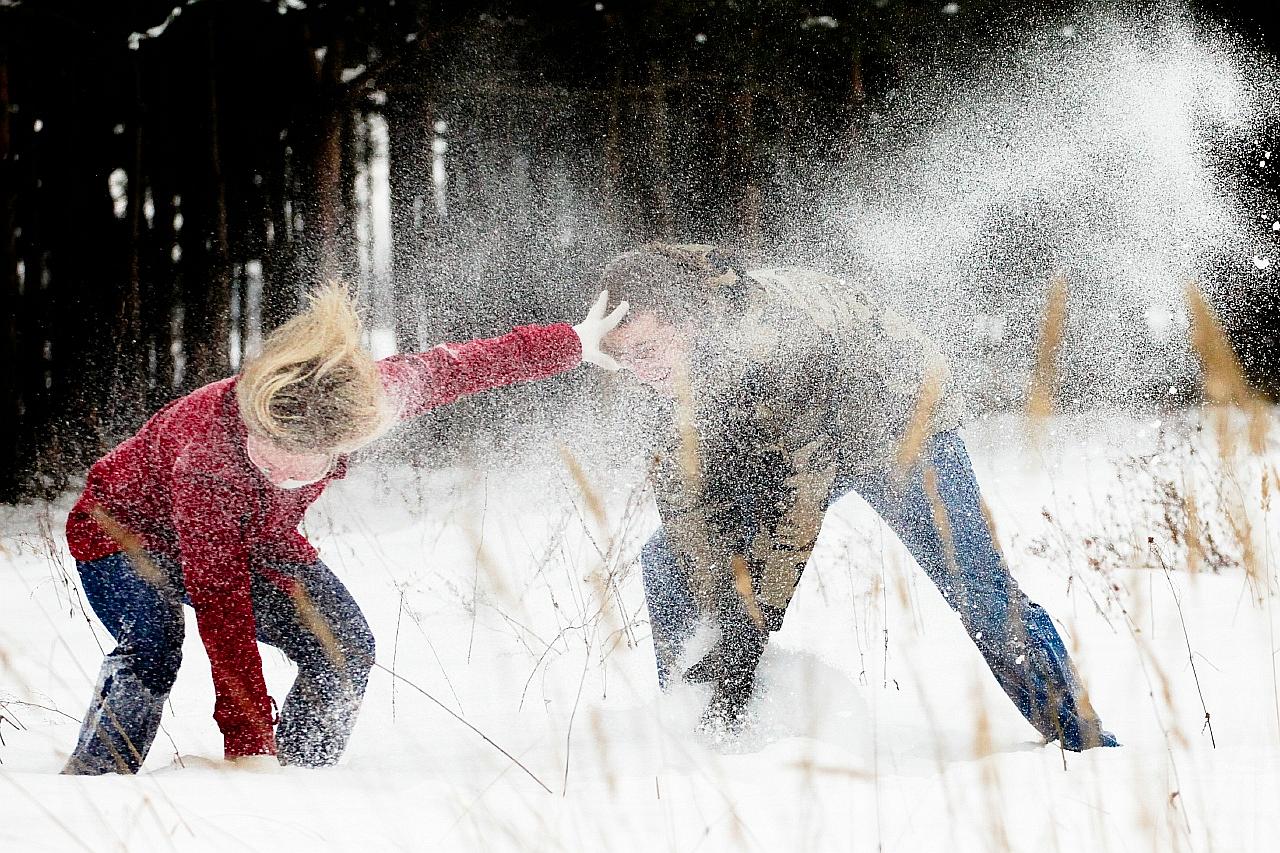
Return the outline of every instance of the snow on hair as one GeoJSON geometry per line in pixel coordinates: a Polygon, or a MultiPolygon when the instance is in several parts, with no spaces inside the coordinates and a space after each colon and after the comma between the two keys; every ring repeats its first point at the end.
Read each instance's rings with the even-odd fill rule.
{"type": "Polygon", "coordinates": [[[244,366],[237,384],[237,397],[243,418],[250,431],[292,452],[337,451],[363,443],[377,435],[390,421],[375,361],[361,344],[362,323],[347,286],[329,283],[308,295],[308,307],[266,337],[261,352],[244,366]]]}
{"type": "Polygon", "coordinates": [[[704,275],[677,261],[646,247],[622,253],[608,263],[601,274],[601,287],[608,289],[615,299],[630,301],[632,317],[649,310],[670,320],[681,320],[699,313],[710,300],[711,290],[703,284],[704,275]]]}

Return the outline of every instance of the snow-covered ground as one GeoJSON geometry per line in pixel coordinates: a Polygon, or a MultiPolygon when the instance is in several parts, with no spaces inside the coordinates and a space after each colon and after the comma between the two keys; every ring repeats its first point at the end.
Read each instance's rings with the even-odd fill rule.
{"type": "MultiPolygon", "coordinates": [[[[330,490],[307,518],[307,533],[364,608],[378,638],[378,664],[347,757],[333,770],[237,768],[221,763],[208,664],[189,618],[185,662],[145,769],[138,777],[58,777],[109,638],[85,608],[60,529],[69,501],[0,510],[0,850],[584,849],[597,850],[1273,850],[1280,835],[1280,701],[1276,679],[1280,634],[1277,518],[1269,509],[1280,454],[1273,445],[1261,459],[1244,455],[1225,473],[1203,434],[1118,415],[1084,415],[1056,421],[1040,445],[1030,444],[1016,418],[987,421],[964,431],[1007,554],[1023,587],[1058,620],[1104,719],[1125,746],[1078,755],[1045,746],[1009,704],[941,597],[859,498],[835,506],[786,623],[766,653],[752,727],[735,743],[710,743],[692,731],[707,688],[683,686],[665,698],[657,692],[635,554],[657,520],[635,472],[592,473],[590,500],[568,469],[419,472],[367,466],[330,490]],[[1187,507],[1197,536],[1186,538],[1187,507]]],[[[282,654],[263,646],[269,687],[281,698],[293,674],[282,654]]]]}

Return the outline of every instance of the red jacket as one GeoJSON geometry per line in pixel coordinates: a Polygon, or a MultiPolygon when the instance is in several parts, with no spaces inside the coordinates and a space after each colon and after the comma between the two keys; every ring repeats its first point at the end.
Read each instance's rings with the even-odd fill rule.
{"type": "MultiPolygon", "coordinates": [[[[308,506],[318,498],[329,481],[346,476],[345,456],[323,481],[294,490],[275,488],[247,458],[245,427],[240,417],[232,377],[208,385],[162,408],[135,434],[92,466],[83,493],[68,517],[66,532],[70,551],[77,560],[90,561],[122,551],[122,545],[91,517],[95,509],[106,512],[148,551],[170,556],[181,565],[185,587],[196,614],[198,629],[210,659],[216,696],[214,716],[224,736],[226,756],[273,753],[272,712],[262,673],[250,595],[251,571],[288,586],[288,579],[270,569],[271,562],[312,563],[318,554],[297,529],[308,506]]],[[[440,345],[424,353],[395,355],[377,362],[383,384],[401,419],[411,418],[472,392],[556,375],[581,363],[581,344],[571,326],[524,326],[500,338],[440,345]]]]}

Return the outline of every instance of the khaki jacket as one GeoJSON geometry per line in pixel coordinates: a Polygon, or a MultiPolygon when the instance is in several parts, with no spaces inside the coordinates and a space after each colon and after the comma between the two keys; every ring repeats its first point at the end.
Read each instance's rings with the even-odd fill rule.
{"type": "Polygon", "coordinates": [[[739,556],[749,571],[755,599],[769,627],[776,631],[814,546],[834,485],[843,477],[876,473],[892,476],[908,431],[916,442],[958,425],[960,406],[945,358],[929,339],[893,311],[875,304],[860,286],[810,269],[788,267],[750,271],[736,280],[725,319],[713,324],[715,340],[701,342],[654,461],[653,484],[667,538],[705,608],[715,611],[718,602],[735,600],[733,562],[739,556]]]}

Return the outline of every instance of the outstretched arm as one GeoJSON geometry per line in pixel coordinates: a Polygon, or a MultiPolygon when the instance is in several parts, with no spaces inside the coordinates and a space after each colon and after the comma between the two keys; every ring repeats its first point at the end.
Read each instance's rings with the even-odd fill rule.
{"type": "Polygon", "coordinates": [[[599,349],[599,339],[619,323],[626,311],[625,301],[606,316],[607,292],[602,293],[583,322],[574,327],[564,323],[545,326],[522,326],[501,337],[457,343],[444,343],[424,352],[394,355],[377,362],[383,384],[397,407],[398,420],[412,418],[466,395],[511,384],[547,378],[571,369],[585,360],[610,369],[617,368],[599,349]]]}
{"type": "Polygon", "coordinates": [[[523,326],[501,337],[457,343],[444,343],[424,352],[394,355],[377,362],[384,388],[396,406],[398,419],[409,419],[469,394],[507,385],[550,377],[573,368],[581,362],[581,343],[568,323],[548,326],[523,326]]]}

